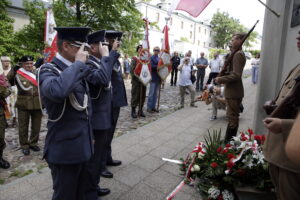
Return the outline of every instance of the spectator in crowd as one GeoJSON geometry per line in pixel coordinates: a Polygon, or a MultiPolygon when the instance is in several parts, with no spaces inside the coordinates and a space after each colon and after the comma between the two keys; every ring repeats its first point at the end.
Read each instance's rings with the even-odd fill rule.
{"type": "Polygon", "coordinates": [[[124,56],[123,64],[124,68],[125,80],[128,80],[129,79],[130,69],[130,62],[128,58],[128,56],[126,53],[124,56]]]}
{"type": "Polygon", "coordinates": [[[30,149],[34,151],[40,151],[40,148],[38,146],[38,141],[40,132],[41,124],[42,114],[40,106],[38,90],[36,79],[36,75],[37,71],[33,69],[33,60],[34,60],[32,56],[23,56],[20,60],[22,66],[16,66],[8,73],[7,77],[11,85],[15,85],[18,87],[18,91],[17,100],[15,105],[18,110],[19,139],[21,148],[24,155],[30,155],[30,149]],[[28,133],[30,121],[31,123],[31,132],[30,137],[28,133]]]}
{"type": "Polygon", "coordinates": [[[5,136],[6,120],[5,116],[8,111],[6,108],[5,101],[2,100],[6,98],[10,95],[9,84],[3,72],[2,64],[0,61],[0,98],[2,102],[0,104],[0,168],[7,169],[10,167],[10,163],[6,160],[3,157],[3,152],[6,145],[5,140],[5,136]]]}
{"type": "Polygon", "coordinates": [[[255,57],[255,59],[254,57],[251,63],[252,67],[252,83],[255,84],[256,84],[258,80],[258,76],[260,63],[260,53],[257,53],[255,57]]]}
{"type": "Polygon", "coordinates": [[[209,67],[211,70],[211,72],[210,72],[208,80],[206,84],[208,85],[211,84],[211,81],[218,76],[219,73],[221,68],[221,63],[218,57],[219,55],[220,54],[216,53],[215,52],[214,57],[209,63],[209,67]]]}
{"type": "Polygon", "coordinates": [[[159,77],[157,68],[159,60],[159,56],[160,51],[159,47],[154,47],[153,52],[154,55],[151,56],[151,62],[150,60],[151,68],[151,73],[152,79],[150,83],[148,96],[147,107],[147,112],[151,113],[155,112],[159,112],[156,108],[157,97],[159,89],[161,82],[161,78],[159,77]]]}
{"type": "Polygon", "coordinates": [[[211,121],[217,119],[217,111],[218,109],[222,109],[225,110],[226,108],[226,100],[224,96],[224,86],[217,86],[209,85],[207,88],[208,91],[210,95],[209,96],[206,100],[205,102],[208,106],[211,102],[212,104],[212,115],[210,118],[211,121]]]}
{"type": "Polygon", "coordinates": [[[186,89],[189,90],[189,91],[191,95],[191,99],[190,106],[193,107],[197,107],[195,104],[195,90],[192,84],[191,78],[191,74],[196,72],[196,70],[190,64],[190,59],[189,57],[185,57],[183,60],[183,64],[179,65],[178,69],[180,72],[179,82],[180,98],[180,104],[181,104],[180,108],[183,108],[184,106],[185,92],[186,89]]]}
{"type": "MultiPolygon", "coordinates": [[[[6,116],[6,120],[8,120],[8,126],[12,127],[16,127],[17,125],[16,110],[15,105],[17,97],[17,87],[15,86],[11,86],[10,88],[11,94],[5,99],[8,106],[8,108],[10,115],[8,116],[6,116]]],[[[11,69],[11,61],[10,57],[6,56],[1,56],[1,60],[3,68],[4,75],[7,76],[7,75],[11,69]]]]}
{"type": "Polygon", "coordinates": [[[172,68],[171,77],[171,86],[176,86],[177,81],[178,67],[180,63],[180,59],[181,60],[179,56],[178,57],[178,52],[175,51],[173,57],[171,59],[172,68]]]}
{"type": "Polygon", "coordinates": [[[300,151],[300,142],[299,144],[300,138],[300,114],[298,114],[298,116],[294,122],[293,126],[290,133],[289,134],[288,140],[287,140],[285,149],[288,157],[289,157],[291,161],[292,161],[299,166],[300,166],[300,155],[299,157],[300,151]]]}
{"type": "Polygon", "coordinates": [[[207,65],[208,67],[208,61],[204,56],[204,52],[201,52],[200,54],[200,58],[197,59],[195,64],[197,68],[197,75],[196,86],[196,90],[197,92],[202,91],[203,91],[203,84],[205,76],[206,70],[207,65]]]}

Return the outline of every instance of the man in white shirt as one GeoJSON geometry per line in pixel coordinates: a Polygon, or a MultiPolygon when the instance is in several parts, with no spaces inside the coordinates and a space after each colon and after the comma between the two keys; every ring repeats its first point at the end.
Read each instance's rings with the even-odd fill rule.
{"type": "Polygon", "coordinates": [[[198,107],[194,104],[195,96],[195,90],[192,83],[191,78],[191,73],[195,73],[197,71],[195,70],[194,70],[192,66],[189,65],[190,61],[190,58],[189,57],[185,57],[183,60],[183,64],[181,64],[178,68],[178,69],[181,73],[180,72],[179,85],[181,101],[181,107],[179,108],[183,108],[184,106],[185,90],[188,89],[191,95],[191,101],[190,106],[193,107],[198,107]]]}
{"type": "Polygon", "coordinates": [[[211,72],[210,72],[208,80],[206,84],[209,85],[211,83],[212,79],[216,78],[220,71],[221,65],[221,63],[219,59],[218,58],[218,53],[215,53],[214,55],[214,59],[210,61],[209,66],[209,67],[211,70],[211,72]]]}

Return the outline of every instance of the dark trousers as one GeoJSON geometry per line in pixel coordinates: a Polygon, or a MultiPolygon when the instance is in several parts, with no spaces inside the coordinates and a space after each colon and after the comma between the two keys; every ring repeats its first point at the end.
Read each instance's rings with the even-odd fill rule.
{"type": "Polygon", "coordinates": [[[172,87],[172,85],[176,86],[177,80],[178,69],[177,68],[173,68],[171,74],[171,83],[170,81],[172,87]]]}
{"type": "Polygon", "coordinates": [[[146,96],[146,87],[135,77],[133,77],[132,80],[132,85],[131,96],[132,94],[131,101],[131,105],[132,107],[136,107],[139,106],[139,111],[140,109],[142,110],[145,100],[146,96]]]}
{"type": "Polygon", "coordinates": [[[216,78],[217,77],[219,73],[217,72],[211,72],[209,75],[209,76],[208,80],[206,84],[211,84],[212,79],[216,78]]]}
{"type": "Polygon", "coordinates": [[[106,168],[106,164],[112,161],[112,150],[111,145],[114,135],[116,127],[120,112],[120,107],[116,107],[112,109],[113,114],[112,116],[113,120],[112,123],[112,128],[108,131],[107,138],[105,146],[105,151],[106,157],[105,155],[103,160],[102,158],[102,162],[101,166],[103,166],[102,170],[104,170],[106,168]]]}
{"type": "Polygon", "coordinates": [[[73,164],[68,164],[64,165],[60,164],[56,164],[48,163],[50,170],[51,168],[51,172],[53,183],[53,188],[54,192],[52,198],[52,200],[87,200],[85,197],[84,192],[88,177],[87,174],[87,163],[73,164]]]}
{"type": "Polygon", "coordinates": [[[242,98],[238,98],[234,99],[230,98],[226,98],[226,115],[228,119],[228,127],[232,129],[238,129],[239,125],[239,119],[240,107],[242,100],[242,98]]]}
{"type": "Polygon", "coordinates": [[[42,113],[40,109],[36,110],[28,110],[18,109],[18,115],[19,133],[19,137],[20,145],[22,149],[27,149],[31,146],[36,146],[38,142],[40,131],[41,125],[42,113]],[[29,138],[28,136],[29,128],[30,118],[31,120],[31,133],[29,138]]]}
{"type": "Polygon", "coordinates": [[[196,87],[196,91],[203,90],[203,84],[205,76],[205,71],[201,70],[202,71],[198,70],[197,73],[196,87]]]}
{"type": "Polygon", "coordinates": [[[100,179],[100,172],[105,166],[106,165],[102,166],[103,165],[102,161],[106,155],[105,154],[105,146],[107,138],[107,134],[109,133],[109,130],[93,130],[94,138],[95,141],[94,146],[94,153],[88,163],[88,170],[89,182],[87,186],[88,186],[85,192],[87,200],[88,199],[97,199],[97,191],[99,187],[100,179]]]}

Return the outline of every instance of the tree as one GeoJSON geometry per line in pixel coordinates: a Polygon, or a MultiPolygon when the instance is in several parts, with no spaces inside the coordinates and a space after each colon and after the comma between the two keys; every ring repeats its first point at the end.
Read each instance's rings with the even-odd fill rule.
{"type": "MultiPolygon", "coordinates": [[[[84,26],[89,27],[94,31],[103,29],[112,30],[118,30],[124,32],[123,40],[122,51],[130,55],[134,54],[136,45],[142,37],[142,31],[143,23],[141,14],[135,7],[134,0],[59,0],[55,0],[52,5],[57,26],[84,26]]],[[[40,54],[44,47],[44,34],[45,14],[46,8],[40,1],[35,0],[33,1],[25,1],[24,4],[27,15],[30,17],[30,24],[24,27],[23,29],[16,33],[16,44],[22,47],[19,52],[29,51],[33,54],[40,54]]]]}
{"type": "Polygon", "coordinates": [[[13,36],[12,38],[13,32],[13,24],[14,20],[8,16],[6,9],[9,4],[8,0],[1,0],[0,3],[0,56],[6,55],[7,56],[11,56],[11,51],[12,53],[14,49],[12,44],[13,42],[13,36]]]}
{"type": "MultiPolygon", "coordinates": [[[[211,23],[212,29],[214,32],[214,40],[218,48],[222,48],[225,49],[230,41],[232,34],[236,33],[237,32],[248,32],[248,29],[239,22],[239,20],[229,16],[228,12],[222,12],[222,13],[218,11],[213,16],[211,23]]],[[[258,34],[257,32],[253,32],[244,44],[246,48],[251,46],[250,41],[254,43],[258,34]]]]}

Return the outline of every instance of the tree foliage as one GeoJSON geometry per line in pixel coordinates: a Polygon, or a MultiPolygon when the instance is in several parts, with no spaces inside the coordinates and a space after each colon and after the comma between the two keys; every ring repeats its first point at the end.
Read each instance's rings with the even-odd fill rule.
{"type": "Polygon", "coordinates": [[[6,55],[10,56],[14,49],[12,44],[13,42],[13,24],[14,20],[8,16],[6,9],[6,8],[9,4],[9,1],[7,0],[1,0],[0,3],[0,55],[6,55]]]}
{"type": "MultiPolygon", "coordinates": [[[[240,24],[239,20],[232,17],[230,17],[228,12],[221,12],[218,10],[213,16],[211,23],[212,29],[214,32],[214,40],[218,48],[221,48],[225,49],[230,41],[233,34],[237,32],[248,32],[248,30],[244,25],[240,24]]],[[[256,38],[259,34],[257,32],[253,31],[248,39],[244,42],[244,47],[248,48],[251,47],[251,42],[255,42],[256,38]]]]}
{"type": "MultiPolygon", "coordinates": [[[[54,12],[55,19],[57,26],[81,26],[90,27],[94,31],[105,29],[108,30],[118,30],[124,32],[122,48],[123,53],[133,55],[135,51],[135,47],[142,37],[143,33],[143,22],[141,13],[135,8],[134,0],[55,0],[51,6],[54,12]]],[[[30,24],[26,26],[15,34],[14,41],[15,39],[15,45],[20,47],[16,52],[16,56],[27,54],[36,55],[41,54],[44,47],[44,36],[45,16],[46,8],[44,4],[37,0],[30,1],[26,0],[24,3],[25,10],[30,19],[30,24]]]]}

